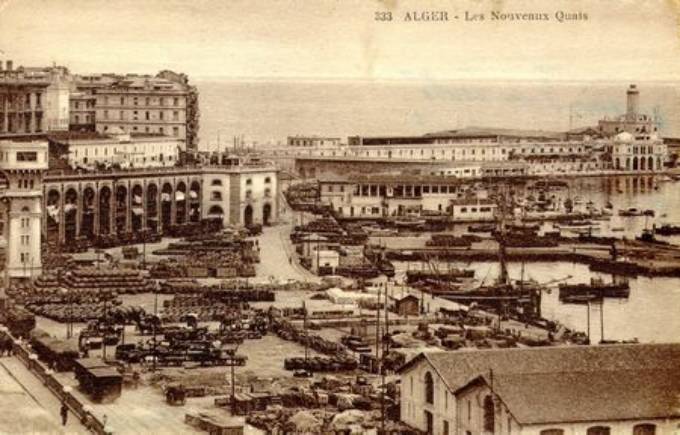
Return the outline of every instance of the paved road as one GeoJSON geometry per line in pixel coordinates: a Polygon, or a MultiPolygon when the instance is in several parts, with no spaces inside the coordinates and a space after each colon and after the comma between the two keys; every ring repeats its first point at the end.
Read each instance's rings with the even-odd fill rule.
{"type": "Polygon", "coordinates": [[[0,410],[0,433],[63,434],[89,434],[73,414],[69,412],[67,425],[62,427],[59,413],[61,404],[49,389],[15,357],[1,357],[0,362],[0,402],[4,408],[0,410]],[[6,407],[11,404],[11,409],[6,407]]]}
{"type": "Polygon", "coordinates": [[[318,277],[302,267],[296,259],[296,255],[292,244],[289,237],[293,225],[289,223],[284,223],[271,227],[265,227],[262,235],[258,237],[258,241],[260,249],[260,262],[256,268],[258,277],[273,277],[283,281],[291,279],[302,281],[318,281],[318,277]]]}

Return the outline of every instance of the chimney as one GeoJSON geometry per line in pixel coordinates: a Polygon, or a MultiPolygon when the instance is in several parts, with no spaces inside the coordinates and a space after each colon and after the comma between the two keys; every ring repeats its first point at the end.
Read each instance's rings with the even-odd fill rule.
{"type": "Polygon", "coordinates": [[[13,61],[11,60],[7,60],[6,63],[6,67],[7,71],[12,71],[13,67],[13,61]]]}

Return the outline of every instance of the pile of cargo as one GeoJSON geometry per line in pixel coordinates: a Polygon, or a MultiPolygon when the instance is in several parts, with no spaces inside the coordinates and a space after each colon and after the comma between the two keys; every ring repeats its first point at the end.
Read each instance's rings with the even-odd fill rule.
{"type": "Polygon", "coordinates": [[[4,309],[0,309],[0,323],[6,326],[14,337],[28,337],[30,333],[35,327],[36,324],[35,317],[32,313],[25,309],[12,304],[7,305],[4,309]]]}
{"type": "Polygon", "coordinates": [[[351,356],[343,354],[332,356],[316,356],[307,358],[297,357],[286,358],[284,361],[284,369],[293,371],[298,370],[304,370],[312,372],[344,372],[356,370],[358,366],[357,360],[351,356]]]}
{"type": "Polygon", "coordinates": [[[73,322],[83,322],[104,318],[108,310],[121,304],[120,300],[114,299],[109,302],[103,303],[82,303],[78,304],[72,303],[50,303],[34,305],[27,305],[26,308],[35,314],[57,321],[62,322],[72,321],[73,322]]]}
{"type": "Polygon", "coordinates": [[[343,345],[339,343],[325,339],[317,335],[312,334],[295,327],[292,323],[282,319],[277,319],[272,322],[271,328],[279,337],[285,340],[293,341],[306,346],[320,353],[328,355],[341,357],[342,360],[347,355],[347,351],[343,345]]]}
{"type": "Polygon", "coordinates": [[[559,245],[559,241],[551,237],[542,237],[537,235],[525,234],[515,234],[507,234],[504,239],[506,247],[515,248],[533,248],[556,247],[559,245]]]}
{"type": "Polygon", "coordinates": [[[299,184],[291,185],[285,193],[287,201],[293,210],[300,211],[308,211],[315,212],[319,209],[318,203],[319,191],[317,183],[301,183],[299,184]]]}
{"type": "Polygon", "coordinates": [[[62,277],[62,282],[67,288],[77,290],[89,290],[95,292],[108,290],[113,291],[119,294],[134,294],[146,292],[152,292],[155,288],[155,284],[141,275],[140,271],[107,267],[105,268],[83,267],[72,270],[62,277]]]}
{"type": "Polygon", "coordinates": [[[469,247],[474,242],[478,242],[482,240],[480,237],[472,235],[466,234],[462,236],[455,236],[451,234],[432,234],[431,238],[426,242],[426,246],[439,247],[469,247]]]}

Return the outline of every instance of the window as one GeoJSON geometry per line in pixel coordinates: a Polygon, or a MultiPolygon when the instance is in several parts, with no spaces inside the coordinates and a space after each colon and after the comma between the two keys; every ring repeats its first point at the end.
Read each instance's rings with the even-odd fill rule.
{"type": "Polygon", "coordinates": [[[179,98],[175,97],[174,99],[173,97],[173,104],[174,106],[178,106],[179,104],[179,98]]]}
{"type": "Polygon", "coordinates": [[[211,194],[211,200],[220,201],[222,200],[222,193],[219,191],[212,191],[211,194]]]}
{"type": "Polygon", "coordinates": [[[214,179],[211,181],[211,185],[214,186],[222,186],[222,180],[218,179],[214,179]]]}
{"type": "Polygon", "coordinates": [[[109,115],[108,110],[104,110],[103,114],[104,118],[104,119],[108,119],[109,115]]]}
{"type": "Polygon", "coordinates": [[[179,128],[177,127],[173,127],[173,136],[179,136],[179,128]]]}
{"type": "Polygon", "coordinates": [[[432,374],[430,372],[426,372],[425,377],[425,399],[426,403],[433,404],[434,404],[434,382],[432,374]]]}
{"type": "Polygon", "coordinates": [[[247,180],[246,178],[246,185],[252,185],[252,179],[248,178],[247,180]]]}
{"type": "Polygon", "coordinates": [[[151,100],[149,99],[151,98],[147,97],[145,99],[145,104],[146,106],[150,105],[151,100]]]}
{"type": "Polygon", "coordinates": [[[119,111],[119,118],[120,120],[124,120],[125,119],[124,112],[125,111],[119,111]]]}
{"type": "Polygon", "coordinates": [[[589,435],[610,435],[610,428],[607,426],[594,426],[589,428],[588,427],[586,434],[589,435]]]}
{"type": "Polygon", "coordinates": [[[147,111],[145,113],[145,118],[146,120],[150,120],[150,113],[151,112],[147,111]]]}
{"type": "Polygon", "coordinates": [[[173,119],[174,121],[178,121],[179,119],[179,112],[177,111],[173,111],[173,119]]]}
{"type": "Polygon", "coordinates": [[[552,429],[548,429],[540,431],[539,435],[562,435],[564,434],[564,430],[555,428],[550,428],[552,429]]]}
{"type": "Polygon", "coordinates": [[[159,119],[162,120],[164,119],[164,112],[160,111],[159,114],[159,119]]]}
{"type": "MultiPolygon", "coordinates": [[[[271,178],[270,177],[266,177],[264,180],[264,183],[267,184],[271,182],[271,178]]],[[[341,191],[344,190],[344,188],[343,190],[341,185],[341,191]]]]}
{"type": "Polygon", "coordinates": [[[37,152],[17,152],[16,155],[16,161],[28,161],[33,162],[37,161],[37,152]]]}
{"type": "Polygon", "coordinates": [[[120,100],[120,105],[124,105],[125,104],[125,100],[124,97],[121,97],[120,100]]]}
{"type": "Polygon", "coordinates": [[[271,190],[270,188],[266,188],[264,191],[264,196],[266,197],[270,197],[271,195],[271,190]]]}
{"type": "Polygon", "coordinates": [[[136,97],[133,98],[133,103],[135,106],[138,105],[138,98],[136,97]]]}
{"type": "Polygon", "coordinates": [[[245,198],[247,199],[251,199],[252,197],[252,191],[250,190],[246,190],[245,194],[245,198]]]}
{"type": "Polygon", "coordinates": [[[655,435],[656,431],[656,426],[653,424],[638,424],[633,427],[633,435],[655,435]]]}

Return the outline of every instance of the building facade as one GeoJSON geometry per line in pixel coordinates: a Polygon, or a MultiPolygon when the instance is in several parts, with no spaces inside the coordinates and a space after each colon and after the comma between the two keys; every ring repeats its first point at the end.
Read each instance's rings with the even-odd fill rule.
{"type": "Polygon", "coordinates": [[[478,198],[471,198],[472,193],[470,184],[462,182],[454,177],[423,175],[389,175],[362,176],[351,175],[343,177],[321,179],[319,183],[320,203],[330,206],[338,217],[347,218],[382,218],[429,215],[439,215],[454,218],[465,216],[467,220],[493,213],[493,205],[477,203],[478,198]]]}
{"type": "Polygon", "coordinates": [[[21,67],[14,69],[13,62],[9,60],[4,64],[0,60],[0,135],[15,135],[38,134],[50,131],[68,130],[69,118],[69,86],[67,80],[68,71],[63,67],[41,68],[27,68],[21,67]]]}
{"type": "Polygon", "coordinates": [[[677,395],[680,390],[680,381],[673,373],[678,370],[680,346],[676,344],[645,344],[639,345],[543,347],[539,348],[428,352],[413,359],[401,369],[401,420],[410,426],[430,434],[486,435],[491,434],[546,435],[569,435],[573,434],[602,435],[626,434],[637,435],[672,434],[679,429],[680,416],[677,412],[677,395]],[[612,398],[616,398],[616,406],[609,406],[612,398]]]}
{"type": "Polygon", "coordinates": [[[334,137],[306,136],[289,136],[287,139],[287,145],[293,147],[312,147],[316,148],[331,147],[337,147],[341,145],[341,139],[334,137]]]}
{"type": "Polygon", "coordinates": [[[49,137],[55,144],[60,145],[68,150],[64,156],[72,169],[80,168],[89,170],[100,168],[110,168],[114,166],[124,169],[135,168],[167,167],[177,165],[179,161],[179,151],[184,147],[184,141],[180,139],[152,133],[125,133],[117,129],[111,129],[109,133],[105,135],[94,132],[85,133],[79,132],[66,135],[53,135],[49,137]]]}
{"type": "Polygon", "coordinates": [[[632,134],[635,138],[648,139],[650,135],[657,133],[658,129],[655,122],[650,116],[640,113],[639,104],[639,90],[635,84],[631,84],[627,90],[626,95],[626,113],[611,119],[606,117],[598,122],[598,129],[601,134],[606,137],[616,136],[620,133],[625,132],[632,134]]]}
{"type": "Polygon", "coordinates": [[[120,236],[145,230],[161,234],[169,226],[198,221],[202,219],[220,219],[224,225],[273,224],[278,216],[278,168],[269,164],[256,164],[241,163],[230,166],[219,165],[195,167],[150,168],[133,170],[46,175],[42,184],[43,206],[46,211],[46,217],[43,222],[42,231],[48,241],[64,244],[82,237],[88,238],[115,235],[120,236]]]}
{"type": "Polygon", "coordinates": [[[613,165],[617,170],[629,172],[658,172],[664,170],[664,165],[668,157],[668,146],[655,134],[643,137],[634,135],[626,131],[615,136],[611,150],[613,165]]]}
{"type": "Polygon", "coordinates": [[[28,278],[39,275],[42,269],[41,250],[41,225],[43,217],[42,196],[42,177],[48,166],[48,158],[47,141],[17,142],[2,140],[0,144],[0,171],[3,177],[0,193],[0,207],[2,218],[2,235],[6,242],[5,259],[6,278],[28,278]]]}
{"type": "Polygon", "coordinates": [[[70,129],[77,131],[95,131],[96,109],[95,111],[96,100],[96,96],[83,92],[72,92],[69,99],[70,109],[70,129]]]}

